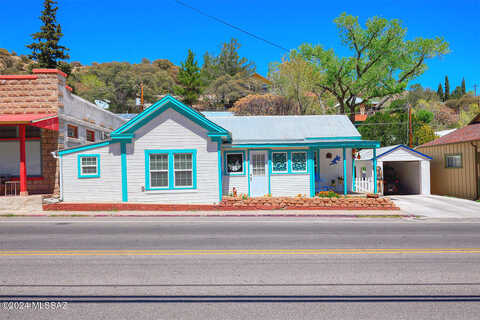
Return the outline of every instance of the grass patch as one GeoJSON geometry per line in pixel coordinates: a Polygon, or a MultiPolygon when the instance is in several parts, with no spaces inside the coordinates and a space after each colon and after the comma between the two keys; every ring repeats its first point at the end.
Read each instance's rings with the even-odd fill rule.
{"type": "Polygon", "coordinates": [[[0,217],[14,217],[17,215],[13,214],[1,214],[0,217]]]}

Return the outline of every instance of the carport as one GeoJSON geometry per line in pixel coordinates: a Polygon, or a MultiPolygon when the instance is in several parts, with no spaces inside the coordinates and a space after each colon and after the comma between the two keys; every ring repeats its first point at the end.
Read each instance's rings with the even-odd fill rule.
{"type": "MultiPolygon", "coordinates": [[[[377,154],[376,158],[377,162],[377,174],[378,178],[379,192],[385,194],[415,194],[430,195],[430,161],[432,158],[404,145],[395,145],[377,149],[377,154]]],[[[372,166],[373,152],[371,149],[360,150],[355,161],[355,174],[357,181],[362,179],[369,180],[373,175],[373,170],[372,166]]]]}

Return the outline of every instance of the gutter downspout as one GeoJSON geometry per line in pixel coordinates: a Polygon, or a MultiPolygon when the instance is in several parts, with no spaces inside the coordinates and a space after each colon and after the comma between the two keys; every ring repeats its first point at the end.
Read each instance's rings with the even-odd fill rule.
{"type": "Polygon", "coordinates": [[[60,164],[59,165],[59,171],[60,169],[59,175],[59,179],[60,197],[60,201],[63,201],[63,158],[62,156],[58,156],[57,151],[54,151],[50,153],[55,159],[59,159],[60,164]]]}
{"type": "Polygon", "coordinates": [[[472,142],[471,143],[471,144],[474,149],[474,157],[475,161],[474,165],[475,177],[475,184],[476,188],[475,189],[476,199],[478,199],[480,198],[479,189],[479,179],[480,181],[478,169],[479,161],[478,154],[479,154],[478,150],[478,146],[472,142]]]}

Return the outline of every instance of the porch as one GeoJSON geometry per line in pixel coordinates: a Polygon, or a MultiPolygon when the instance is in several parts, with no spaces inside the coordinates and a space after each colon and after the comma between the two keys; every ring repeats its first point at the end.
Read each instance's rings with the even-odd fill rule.
{"type": "MultiPolygon", "coordinates": [[[[372,184],[371,190],[357,188],[354,167],[356,151],[360,148],[377,148],[380,144],[375,141],[365,141],[358,137],[347,140],[340,140],[324,138],[318,138],[294,144],[244,145],[222,145],[222,186],[223,196],[233,196],[240,195],[251,197],[271,196],[276,197],[294,197],[299,195],[312,198],[321,191],[332,191],[344,195],[362,193],[377,193],[377,188],[372,184]]],[[[377,178],[373,176],[372,181],[377,178]]]]}
{"type": "Polygon", "coordinates": [[[58,145],[58,117],[54,114],[0,114],[0,196],[26,196],[30,193],[49,193],[53,192],[53,188],[48,187],[51,181],[55,181],[55,175],[51,176],[50,171],[55,172],[56,166],[56,161],[49,153],[51,149],[56,150],[58,145]]]}

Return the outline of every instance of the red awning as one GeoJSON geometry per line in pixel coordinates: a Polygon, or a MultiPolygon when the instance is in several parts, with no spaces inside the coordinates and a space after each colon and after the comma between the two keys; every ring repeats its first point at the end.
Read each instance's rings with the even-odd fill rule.
{"type": "Polygon", "coordinates": [[[58,131],[58,116],[55,114],[0,114],[0,125],[9,125],[7,124],[13,125],[24,124],[46,129],[58,131]]]}

